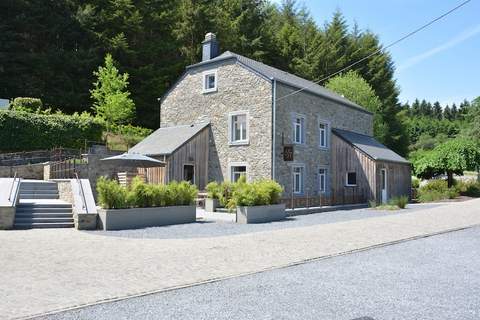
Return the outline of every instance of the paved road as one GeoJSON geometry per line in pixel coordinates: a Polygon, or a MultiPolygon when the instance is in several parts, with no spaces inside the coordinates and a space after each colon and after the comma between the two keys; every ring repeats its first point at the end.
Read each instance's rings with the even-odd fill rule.
{"type": "Polygon", "coordinates": [[[173,291],[100,305],[41,318],[45,320],[68,319],[257,319],[403,319],[436,319],[480,319],[480,228],[474,228],[450,233],[300,265],[173,291]]]}
{"type": "Polygon", "coordinates": [[[476,225],[480,225],[480,199],[460,203],[456,203],[404,214],[391,215],[364,219],[215,237],[178,239],[137,239],[105,236],[73,230],[36,230],[0,232],[0,318],[10,318],[32,315],[123,297],[188,285],[210,280],[248,274],[280,267],[319,257],[323,257],[433,233],[476,225]]]}

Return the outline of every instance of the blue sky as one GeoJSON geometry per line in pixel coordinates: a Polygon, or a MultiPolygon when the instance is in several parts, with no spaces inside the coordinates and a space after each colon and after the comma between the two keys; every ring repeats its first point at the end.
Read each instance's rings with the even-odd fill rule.
{"type": "MultiPolygon", "coordinates": [[[[401,91],[400,98],[402,102],[413,101],[416,97],[443,103],[461,102],[464,98],[471,100],[480,95],[480,0],[472,0],[471,2],[425,30],[389,49],[397,69],[395,75],[401,91]]],[[[341,10],[351,26],[355,20],[362,29],[369,29],[379,35],[383,44],[387,44],[396,40],[461,3],[463,0],[387,0],[345,0],[341,1],[325,0],[299,0],[299,5],[304,4],[310,11],[313,18],[321,25],[328,19],[337,8],[341,10]]]]}

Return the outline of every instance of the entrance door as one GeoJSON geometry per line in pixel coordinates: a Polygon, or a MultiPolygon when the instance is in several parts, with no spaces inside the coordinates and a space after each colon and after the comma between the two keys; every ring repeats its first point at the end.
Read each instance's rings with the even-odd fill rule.
{"type": "Polygon", "coordinates": [[[194,179],[194,165],[189,165],[185,164],[184,167],[184,175],[183,173],[184,180],[189,182],[192,184],[196,183],[195,182],[194,179]]]}
{"type": "Polygon", "coordinates": [[[386,204],[388,199],[387,182],[387,170],[385,169],[381,169],[381,197],[382,203],[386,204]]]}

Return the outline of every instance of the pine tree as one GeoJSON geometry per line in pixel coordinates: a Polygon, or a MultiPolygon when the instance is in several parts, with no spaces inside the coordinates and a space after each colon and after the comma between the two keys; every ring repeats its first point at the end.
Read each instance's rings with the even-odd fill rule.
{"type": "Polygon", "coordinates": [[[449,106],[450,105],[446,105],[444,109],[444,114],[443,118],[447,120],[452,120],[452,115],[451,110],[449,106]]]}
{"type": "Polygon", "coordinates": [[[433,117],[440,120],[441,118],[442,120],[442,108],[439,102],[437,100],[433,105],[433,117]]]}
{"type": "Polygon", "coordinates": [[[459,115],[457,107],[455,103],[453,103],[451,109],[451,117],[452,119],[450,120],[457,120],[459,117],[459,115]]]}
{"type": "Polygon", "coordinates": [[[412,105],[411,112],[411,116],[413,117],[417,117],[421,115],[420,101],[417,99],[416,98],[412,105]]]}

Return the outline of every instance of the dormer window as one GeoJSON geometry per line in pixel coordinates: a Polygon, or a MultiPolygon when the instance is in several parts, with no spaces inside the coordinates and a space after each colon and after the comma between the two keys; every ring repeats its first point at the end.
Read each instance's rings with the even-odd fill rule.
{"type": "Polygon", "coordinates": [[[206,93],[213,92],[217,91],[217,72],[218,71],[215,70],[211,71],[207,71],[203,73],[203,92],[206,93]]]}

